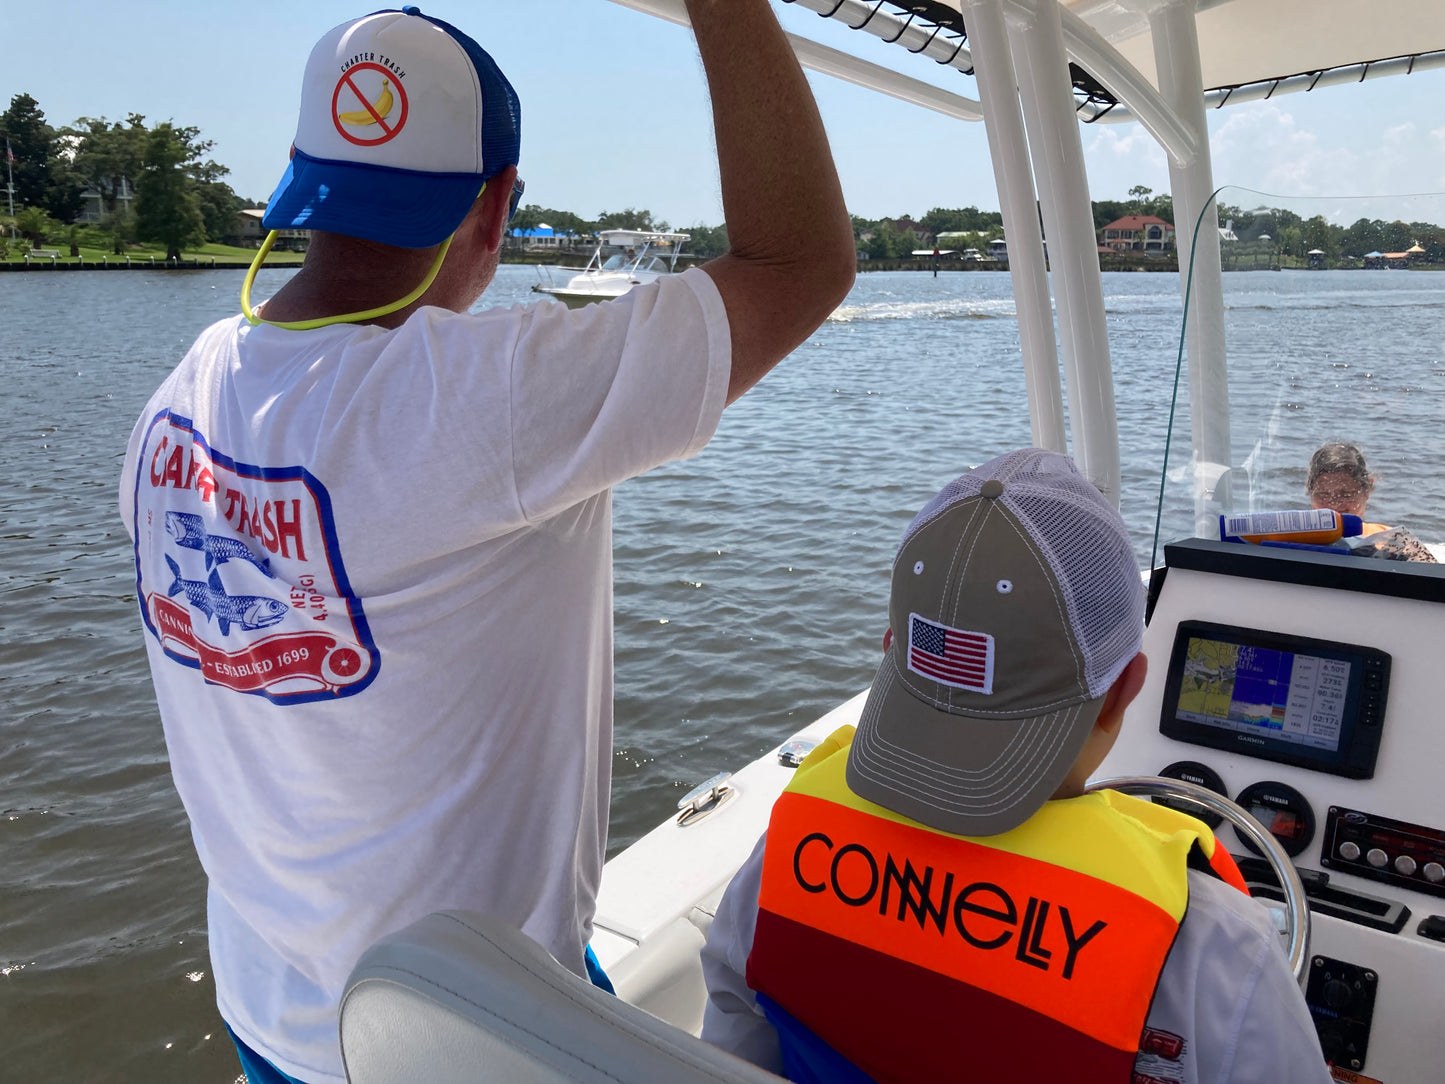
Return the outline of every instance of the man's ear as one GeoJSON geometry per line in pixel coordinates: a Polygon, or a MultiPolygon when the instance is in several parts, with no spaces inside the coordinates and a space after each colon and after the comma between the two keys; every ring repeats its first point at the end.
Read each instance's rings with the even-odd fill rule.
{"type": "Polygon", "coordinates": [[[517,177],[517,168],[511,165],[488,180],[478,202],[480,206],[474,209],[475,221],[471,224],[481,232],[480,242],[489,254],[500,249],[508,220],[508,213],[512,191],[517,177]]]}
{"type": "Polygon", "coordinates": [[[1147,657],[1141,652],[1135,655],[1121,672],[1105,695],[1105,699],[1095,723],[1096,728],[1112,733],[1120,726],[1125,710],[1141,691],[1147,673],[1148,663],[1147,657]]]}

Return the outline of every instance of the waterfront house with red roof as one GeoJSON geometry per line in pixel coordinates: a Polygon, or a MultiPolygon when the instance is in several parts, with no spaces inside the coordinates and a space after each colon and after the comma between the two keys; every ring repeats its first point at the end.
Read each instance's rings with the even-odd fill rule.
{"type": "Polygon", "coordinates": [[[1158,216],[1152,215],[1129,215],[1116,220],[1105,226],[1101,232],[1102,244],[1115,251],[1130,251],[1163,252],[1174,247],[1175,227],[1158,216]]]}

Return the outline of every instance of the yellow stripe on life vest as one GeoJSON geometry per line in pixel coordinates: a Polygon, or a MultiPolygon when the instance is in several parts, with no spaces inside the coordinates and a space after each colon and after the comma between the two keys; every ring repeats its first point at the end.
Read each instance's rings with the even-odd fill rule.
{"type": "MultiPolygon", "coordinates": [[[[1060,865],[1121,887],[1158,905],[1177,922],[1183,916],[1187,903],[1187,882],[1176,872],[1186,866],[1190,848],[1197,840],[1208,857],[1214,853],[1214,834],[1200,820],[1151,802],[1103,790],[1075,798],[1049,801],[1021,827],[986,839],[987,847],[1060,865]]],[[[853,794],[846,786],[845,762],[856,728],[847,725],[832,733],[798,768],[786,791],[817,797],[900,825],[913,826],[914,821],[853,794]]]]}

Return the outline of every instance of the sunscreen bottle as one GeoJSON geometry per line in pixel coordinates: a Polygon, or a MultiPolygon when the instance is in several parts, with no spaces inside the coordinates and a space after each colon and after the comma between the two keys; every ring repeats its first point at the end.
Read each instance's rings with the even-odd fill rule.
{"type": "Polygon", "coordinates": [[[1325,509],[1266,512],[1219,516],[1221,541],[1241,543],[1278,542],[1328,546],[1344,537],[1361,535],[1363,528],[1362,517],[1325,509]]]}

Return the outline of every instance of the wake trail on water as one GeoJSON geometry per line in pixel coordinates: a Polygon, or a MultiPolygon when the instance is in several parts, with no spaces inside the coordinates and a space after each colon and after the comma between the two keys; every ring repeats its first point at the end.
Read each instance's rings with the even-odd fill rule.
{"type": "Polygon", "coordinates": [[[931,299],[924,301],[888,301],[840,306],[827,320],[831,323],[844,323],[886,320],[984,320],[1004,318],[1016,318],[1016,311],[1012,301],[976,299],[931,299]]]}

